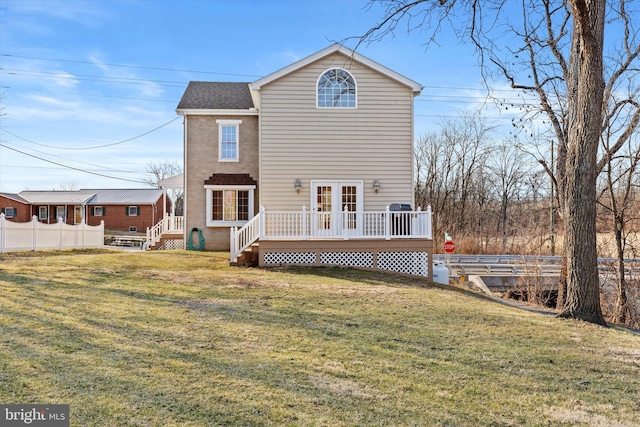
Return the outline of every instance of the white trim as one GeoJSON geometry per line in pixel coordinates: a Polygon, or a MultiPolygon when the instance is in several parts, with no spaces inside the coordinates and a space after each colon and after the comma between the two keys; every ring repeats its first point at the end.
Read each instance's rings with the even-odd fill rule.
{"type": "Polygon", "coordinates": [[[187,211],[188,207],[187,198],[188,190],[187,192],[188,170],[187,151],[188,129],[188,117],[189,116],[185,115],[183,121],[183,174],[184,178],[183,183],[183,249],[186,249],[187,237],[187,218],[188,220],[187,211]]]}
{"type": "Polygon", "coordinates": [[[56,208],[56,223],[58,220],[58,218],[62,218],[65,223],[67,219],[67,205],[57,205],[56,208]],[[59,212],[61,209],[62,208],[63,215],[59,215],[59,212]]]}
{"type": "MultiPolygon", "coordinates": [[[[342,213],[344,208],[341,204],[341,200],[342,194],[341,189],[345,186],[356,186],[356,212],[364,212],[364,180],[353,180],[349,179],[341,180],[340,179],[334,180],[321,179],[310,181],[311,196],[310,205],[312,208],[312,213],[317,213],[317,187],[322,186],[331,187],[331,204],[332,210],[323,212],[324,214],[328,214],[331,218],[342,213]]],[[[312,232],[319,236],[336,233],[341,234],[347,230],[335,231],[334,226],[340,226],[332,221],[329,229],[317,229],[312,225],[312,232]]],[[[361,233],[362,226],[361,219],[357,219],[357,223],[356,228],[350,230],[345,234],[350,234],[357,235],[361,233]]]]}
{"type": "Polygon", "coordinates": [[[44,220],[48,220],[49,218],[49,206],[39,206],[38,211],[38,219],[42,221],[44,220]],[[44,217],[43,215],[44,212],[44,217]]]}
{"type": "Polygon", "coordinates": [[[229,185],[204,185],[204,189],[219,190],[254,190],[256,189],[256,185],[239,185],[235,186],[229,185]]]}
{"type": "Polygon", "coordinates": [[[205,185],[204,188],[206,192],[206,216],[205,220],[207,227],[241,227],[255,216],[255,211],[254,207],[255,205],[254,198],[256,186],[254,185],[241,185],[237,186],[225,185],[205,185]],[[248,191],[248,209],[249,207],[248,216],[248,220],[230,221],[215,221],[211,219],[213,213],[212,206],[213,198],[212,191],[248,191]]]}
{"type": "Polygon", "coordinates": [[[226,115],[230,115],[237,116],[241,115],[248,116],[255,116],[259,115],[259,111],[254,108],[249,109],[176,109],[176,113],[180,115],[220,115],[218,116],[226,115]]]}
{"type": "Polygon", "coordinates": [[[327,69],[321,73],[316,81],[316,85],[315,89],[316,95],[316,109],[338,109],[353,110],[358,108],[358,84],[356,79],[354,75],[348,70],[342,67],[332,67],[327,69]],[[333,106],[327,106],[319,107],[318,92],[320,80],[326,73],[332,70],[337,70],[335,69],[341,70],[345,72],[350,76],[354,83],[355,95],[355,104],[353,107],[333,106]]]}
{"type": "Polygon", "coordinates": [[[240,125],[242,122],[242,120],[227,120],[219,119],[215,121],[218,125],[218,162],[239,162],[240,140],[240,125]],[[235,158],[227,158],[222,156],[223,151],[222,148],[222,131],[223,127],[235,127],[235,135],[236,139],[235,142],[235,158]]]}
{"type": "Polygon", "coordinates": [[[373,69],[406,86],[411,88],[415,96],[419,94],[423,88],[421,84],[402,75],[362,55],[342,45],[337,43],[328,47],[279,70],[255,81],[250,84],[251,89],[259,90],[262,86],[282,77],[324,57],[334,53],[340,53],[373,69]]]}

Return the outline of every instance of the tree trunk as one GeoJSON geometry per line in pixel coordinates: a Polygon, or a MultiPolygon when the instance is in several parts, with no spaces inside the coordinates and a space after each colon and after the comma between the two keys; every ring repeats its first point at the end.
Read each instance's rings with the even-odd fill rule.
{"type": "Polygon", "coordinates": [[[617,273],[618,277],[618,292],[613,322],[621,324],[625,324],[627,320],[627,313],[628,307],[626,289],[624,258],[623,230],[624,228],[624,217],[622,213],[618,215],[614,215],[614,231],[615,235],[618,261],[618,269],[617,273]]]}
{"type": "Polygon", "coordinates": [[[603,48],[604,38],[605,0],[569,0],[574,23],[571,52],[568,88],[568,138],[566,175],[564,184],[565,238],[565,254],[567,261],[567,292],[563,310],[557,316],[574,318],[606,326],[600,307],[600,291],[596,245],[596,158],[601,128],[601,113],[604,89],[603,66],[603,48]]]}

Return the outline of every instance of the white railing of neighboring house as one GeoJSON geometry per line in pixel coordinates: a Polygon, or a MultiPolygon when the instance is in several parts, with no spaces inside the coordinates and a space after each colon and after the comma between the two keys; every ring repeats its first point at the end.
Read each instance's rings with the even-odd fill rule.
{"type": "Polygon", "coordinates": [[[20,223],[7,220],[4,214],[0,214],[0,252],[30,250],[34,251],[41,250],[52,250],[95,248],[102,248],[104,244],[104,220],[97,226],[90,226],[85,224],[84,220],[79,224],[74,225],[66,224],[61,217],[56,224],[44,224],[38,221],[37,217],[33,216],[31,222],[20,223]]]}
{"type": "Polygon", "coordinates": [[[266,211],[264,207],[260,207],[260,213],[241,229],[231,228],[231,261],[235,260],[239,254],[257,240],[277,240],[281,239],[296,240],[319,239],[383,239],[388,240],[395,239],[418,238],[432,239],[432,215],[430,206],[424,211],[419,208],[414,211],[391,211],[388,206],[384,211],[349,211],[345,208],[344,212],[326,212],[308,211],[304,205],[301,211],[266,211]]]}
{"type": "Polygon", "coordinates": [[[168,217],[160,219],[152,228],[147,228],[146,233],[146,247],[147,249],[156,243],[159,242],[163,234],[170,233],[183,233],[184,229],[184,217],[182,216],[169,215],[168,217]]]}

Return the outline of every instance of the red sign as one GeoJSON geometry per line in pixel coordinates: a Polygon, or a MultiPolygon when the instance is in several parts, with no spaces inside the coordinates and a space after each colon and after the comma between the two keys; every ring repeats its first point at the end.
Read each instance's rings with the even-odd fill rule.
{"type": "Polygon", "coordinates": [[[455,243],[452,241],[446,241],[444,244],[444,251],[447,253],[453,253],[455,250],[455,243]]]}

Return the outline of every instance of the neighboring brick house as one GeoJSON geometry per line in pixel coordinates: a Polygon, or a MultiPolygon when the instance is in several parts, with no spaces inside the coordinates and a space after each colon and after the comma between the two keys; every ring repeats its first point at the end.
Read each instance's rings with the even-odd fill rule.
{"type": "Polygon", "coordinates": [[[163,218],[163,211],[170,211],[170,206],[164,210],[163,189],[83,189],[75,191],[24,191],[18,194],[0,193],[0,206],[7,219],[18,222],[29,222],[34,215],[39,221],[46,223],[56,223],[58,218],[62,218],[68,224],[79,224],[83,219],[87,225],[98,225],[104,220],[106,230],[111,230],[129,232],[144,232],[163,218]]]}
{"type": "Polygon", "coordinates": [[[31,208],[29,202],[23,198],[19,194],[9,193],[0,193],[0,213],[5,214],[6,219],[17,222],[29,222],[31,219],[31,208]]]}

